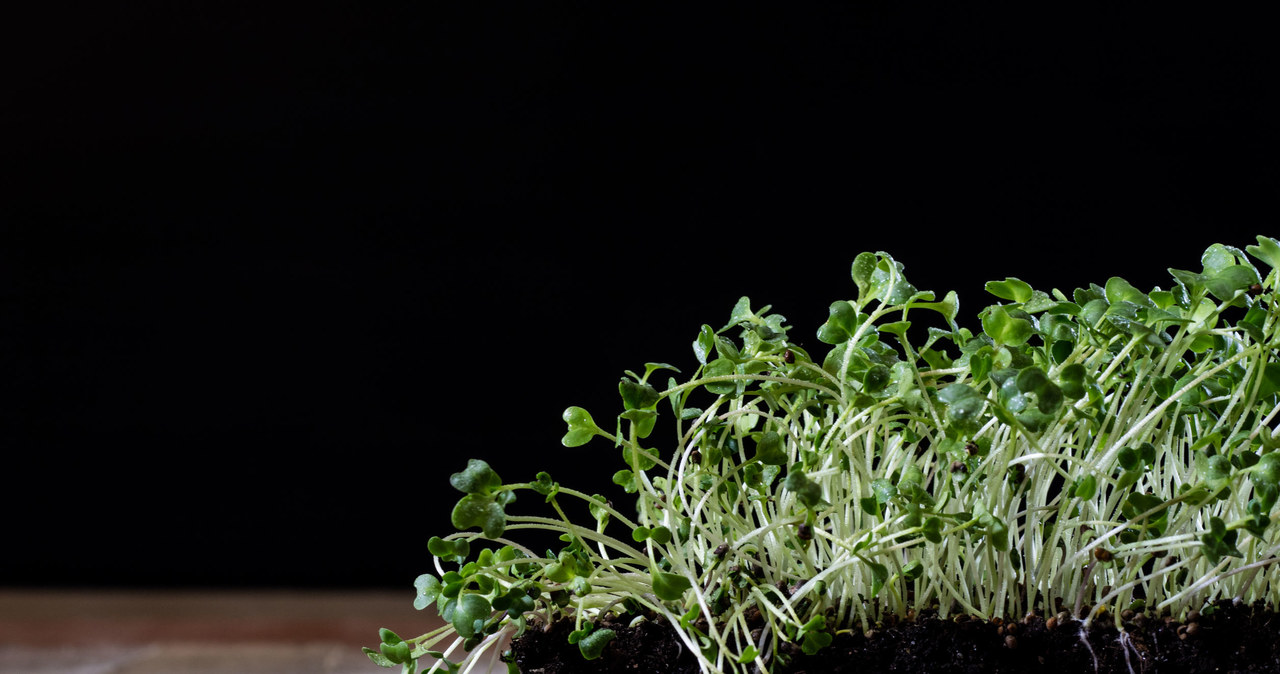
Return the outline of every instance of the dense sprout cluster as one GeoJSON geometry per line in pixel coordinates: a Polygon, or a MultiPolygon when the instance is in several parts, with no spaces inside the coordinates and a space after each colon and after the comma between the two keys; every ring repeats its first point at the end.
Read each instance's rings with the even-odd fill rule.
{"type": "Polygon", "coordinates": [[[619,382],[622,410],[605,428],[581,407],[567,409],[565,446],[612,442],[622,461],[612,480],[635,497],[634,508],[620,509],[602,497],[561,486],[545,471],[529,482],[504,483],[488,465],[475,459],[449,480],[463,495],[451,514],[456,533],[428,541],[436,569],[416,579],[418,609],[435,604],[448,625],[407,642],[386,629],[375,662],[416,672],[419,657],[441,672],[462,670],[531,621],[574,620],[573,641],[586,658],[599,657],[614,633],[595,624],[604,613],[672,624],[707,672],[769,671],[790,653],[822,650],[838,630],[863,628],[886,616],[928,609],[992,618],[1066,606],[1086,622],[1106,608],[1190,610],[1220,598],[1266,599],[1280,586],[1276,526],[1280,457],[1271,427],[1280,408],[1280,314],[1276,294],[1280,243],[1262,236],[1244,251],[1217,243],[1203,253],[1200,272],[1171,269],[1172,287],[1143,291],[1118,277],[1068,293],[1038,290],[1013,277],[985,286],[999,301],[979,311],[980,331],[958,326],[958,298],[918,290],[903,276],[903,266],[885,253],[862,253],[851,264],[856,299],[835,302],[817,335],[827,352],[812,355],[789,339],[786,319],[741,298],[723,328],[702,327],[692,344],[697,366],[685,381],[674,366],[653,362],[619,382]],[[507,537],[525,528],[559,533],[563,548],[539,553],[507,537]],[[518,491],[531,492],[548,506],[545,516],[507,512],[518,491]],[[563,509],[568,499],[587,502],[590,521],[573,521],[563,509]],[[653,437],[659,415],[670,415],[675,435],[662,444],[653,437]]]}

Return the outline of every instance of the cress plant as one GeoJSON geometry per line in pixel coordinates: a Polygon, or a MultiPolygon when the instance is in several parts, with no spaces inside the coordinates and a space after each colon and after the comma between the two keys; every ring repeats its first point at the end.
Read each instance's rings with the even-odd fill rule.
{"type": "Polygon", "coordinates": [[[1216,243],[1204,252],[1199,272],[1171,269],[1172,286],[1143,291],[1118,277],[1070,293],[1037,290],[1013,277],[985,287],[1000,301],[979,311],[980,331],[959,326],[957,295],[918,291],[903,275],[903,266],[884,253],[861,253],[851,264],[856,298],[834,302],[817,335],[826,352],[811,354],[790,341],[784,317],[740,299],[723,328],[702,326],[692,344],[696,363],[685,380],[675,366],[651,362],[619,382],[622,412],[603,424],[579,406],[566,409],[564,445],[613,444],[621,463],[612,480],[636,498],[627,508],[558,483],[546,471],[525,482],[506,482],[486,463],[473,459],[449,481],[463,495],[451,513],[456,532],[427,541],[435,569],[415,580],[417,609],[435,605],[447,625],[410,640],[383,629],[380,650],[365,649],[376,663],[414,673],[423,655],[433,671],[463,671],[531,625],[571,619],[583,658],[598,658],[615,632],[599,623],[604,614],[670,623],[705,672],[767,671],[796,652],[817,653],[838,630],[869,629],[885,616],[930,608],[988,619],[1067,607],[1085,622],[1114,607],[1184,612],[1213,600],[1270,598],[1279,587],[1276,526],[1280,457],[1271,425],[1280,409],[1280,311],[1276,297],[1280,242],[1261,235],[1246,252],[1270,268],[1263,277],[1243,251],[1216,243]],[[553,531],[564,546],[538,553],[516,541],[521,529],[553,531]],[[545,504],[544,514],[516,513],[516,494],[545,504]],[[673,436],[653,437],[659,415],[668,415],[673,436]],[[577,520],[566,513],[573,501],[586,514],[577,520]]]}

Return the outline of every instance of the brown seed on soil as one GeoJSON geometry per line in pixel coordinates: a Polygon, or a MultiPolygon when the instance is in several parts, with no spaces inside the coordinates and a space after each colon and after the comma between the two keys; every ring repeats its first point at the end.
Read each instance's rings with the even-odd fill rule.
{"type": "Polygon", "coordinates": [[[1005,647],[1011,650],[1016,650],[1018,646],[1018,641],[1016,637],[1012,635],[1007,635],[1004,639],[1004,643],[1005,647]]]}

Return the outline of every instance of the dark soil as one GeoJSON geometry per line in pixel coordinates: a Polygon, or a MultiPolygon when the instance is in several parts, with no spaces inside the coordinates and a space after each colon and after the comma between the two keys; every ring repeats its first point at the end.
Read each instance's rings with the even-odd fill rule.
{"type": "MultiPolygon", "coordinates": [[[[1261,603],[1234,605],[1224,600],[1203,614],[1193,612],[1184,622],[1125,611],[1117,620],[1105,615],[1095,619],[1088,632],[1088,647],[1080,638],[1082,624],[1064,614],[1049,617],[1033,616],[1014,622],[970,620],[963,617],[941,619],[929,611],[914,620],[885,625],[871,631],[837,634],[832,644],[811,657],[795,652],[786,666],[775,666],[774,674],[863,673],[869,672],[940,673],[1011,673],[1034,672],[1070,674],[1097,672],[1104,674],[1280,673],[1280,616],[1261,603]]],[[[617,632],[600,659],[587,662],[567,639],[572,623],[557,623],[549,632],[532,628],[512,645],[522,674],[560,674],[626,672],[665,674],[697,674],[696,661],[667,624],[646,621],[631,629],[621,618],[600,624],[617,632]]]]}

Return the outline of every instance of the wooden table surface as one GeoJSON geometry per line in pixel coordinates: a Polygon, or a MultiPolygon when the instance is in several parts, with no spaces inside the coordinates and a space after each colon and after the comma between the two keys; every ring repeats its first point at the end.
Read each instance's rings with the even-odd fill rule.
{"type": "Polygon", "coordinates": [[[412,605],[412,591],[395,592],[245,590],[227,591],[108,591],[0,589],[0,674],[155,674],[171,672],[197,674],[370,674],[400,672],[375,666],[361,651],[362,646],[377,647],[379,627],[389,627],[404,637],[419,635],[440,624],[433,609],[417,612],[412,605]]]}

